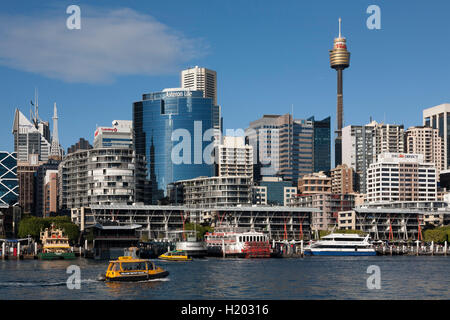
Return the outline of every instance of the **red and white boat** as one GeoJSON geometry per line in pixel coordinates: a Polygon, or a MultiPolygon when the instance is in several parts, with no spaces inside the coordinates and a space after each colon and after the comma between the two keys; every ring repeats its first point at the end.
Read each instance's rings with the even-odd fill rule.
{"type": "Polygon", "coordinates": [[[271,249],[268,236],[263,233],[248,229],[229,226],[219,226],[215,228],[214,232],[207,232],[205,235],[205,239],[208,255],[213,256],[223,256],[249,258],[269,258],[271,253],[271,249]]]}

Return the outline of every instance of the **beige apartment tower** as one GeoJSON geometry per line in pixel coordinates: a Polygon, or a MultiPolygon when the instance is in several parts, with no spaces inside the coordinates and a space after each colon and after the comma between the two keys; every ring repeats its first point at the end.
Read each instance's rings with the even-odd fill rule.
{"type": "Polygon", "coordinates": [[[213,105],[217,105],[217,72],[206,68],[195,66],[195,67],[184,70],[181,73],[181,87],[184,89],[198,90],[202,90],[204,94],[204,97],[213,99],[213,105]]]}
{"type": "Polygon", "coordinates": [[[410,127],[406,132],[406,149],[407,153],[414,154],[422,154],[424,157],[424,161],[428,163],[433,163],[438,171],[438,173],[443,170],[444,170],[445,166],[444,150],[443,139],[439,135],[439,130],[430,127],[420,126],[416,126],[414,127],[410,127]]]}

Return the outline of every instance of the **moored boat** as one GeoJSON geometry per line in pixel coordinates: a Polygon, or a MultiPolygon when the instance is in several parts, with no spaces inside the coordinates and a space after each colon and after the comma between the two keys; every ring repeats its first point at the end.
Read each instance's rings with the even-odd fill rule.
{"type": "Polygon", "coordinates": [[[63,230],[55,227],[52,223],[51,228],[45,228],[45,230],[41,232],[40,236],[43,246],[43,251],[37,255],[39,259],[46,260],[50,260],[63,259],[70,260],[75,259],[75,254],[71,250],[68,237],[64,235],[63,230]]]}
{"type": "Polygon", "coordinates": [[[310,255],[342,256],[372,256],[377,254],[373,246],[369,241],[369,235],[365,236],[365,237],[358,234],[351,234],[333,233],[323,237],[319,240],[313,242],[305,248],[305,255],[310,255]]]}
{"type": "Polygon", "coordinates": [[[227,226],[220,226],[215,228],[214,232],[208,233],[205,234],[206,243],[208,251],[208,255],[217,256],[226,256],[248,258],[269,258],[271,254],[271,250],[268,238],[266,234],[254,230],[250,230],[242,228],[227,226]]]}

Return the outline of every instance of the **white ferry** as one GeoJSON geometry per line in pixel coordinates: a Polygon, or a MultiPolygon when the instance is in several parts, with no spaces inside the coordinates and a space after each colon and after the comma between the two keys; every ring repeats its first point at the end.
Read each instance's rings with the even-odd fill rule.
{"type": "Polygon", "coordinates": [[[355,234],[332,233],[332,234],[323,237],[319,240],[312,242],[309,246],[305,248],[305,254],[314,255],[322,255],[335,256],[339,255],[344,256],[369,256],[376,255],[376,252],[373,246],[369,241],[369,234],[365,237],[355,234]]]}
{"type": "Polygon", "coordinates": [[[215,256],[227,256],[249,258],[270,258],[271,250],[268,236],[261,232],[241,228],[226,226],[220,226],[215,228],[214,232],[208,233],[205,234],[205,240],[207,247],[208,255],[215,256]]]}

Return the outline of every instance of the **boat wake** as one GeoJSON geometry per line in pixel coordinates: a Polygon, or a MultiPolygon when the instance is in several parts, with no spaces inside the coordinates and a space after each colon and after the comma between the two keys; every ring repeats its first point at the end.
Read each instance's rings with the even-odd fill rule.
{"type": "MultiPolygon", "coordinates": [[[[19,281],[15,281],[13,282],[0,282],[0,287],[38,287],[59,286],[66,286],[67,282],[66,281],[58,282],[37,282],[19,281]]],[[[89,279],[82,279],[80,284],[86,283],[90,283],[97,282],[97,280],[89,279]]]]}

